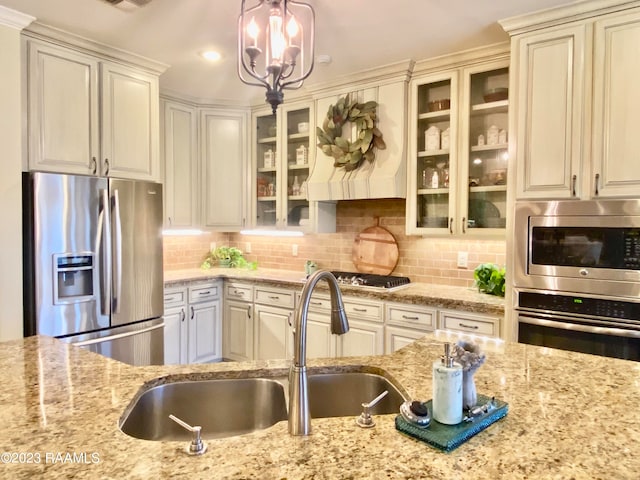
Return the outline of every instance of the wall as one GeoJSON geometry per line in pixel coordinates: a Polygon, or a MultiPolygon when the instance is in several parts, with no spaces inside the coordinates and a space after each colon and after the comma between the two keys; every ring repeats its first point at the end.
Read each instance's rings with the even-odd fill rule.
{"type": "Polygon", "coordinates": [[[0,316],[0,341],[22,338],[23,334],[22,283],[22,228],[22,186],[21,182],[22,158],[21,54],[20,49],[20,30],[33,19],[0,6],[0,64],[2,68],[0,76],[0,143],[2,150],[0,157],[0,222],[3,226],[0,244],[0,264],[3,270],[0,276],[0,305],[2,305],[2,316],[0,316]]]}
{"type": "Polygon", "coordinates": [[[396,239],[399,246],[399,260],[393,274],[407,276],[413,281],[461,286],[473,286],[473,270],[478,264],[488,262],[505,265],[505,240],[478,240],[442,238],[424,238],[405,235],[405,199],[385,199],[360,201],[340,201],[337,205],[337,232],[333,234],[316,234],[292,238],[243,236],[239,234],[213,234],[196,237],[165,237],[165,269],[195,268],[199,265],[207,251],[210,241],[226,242],[245,251],[247,242],[251,243],[252,253],[244,256],[249,260],[257,260],[259,267],[303,271],[305,261],[312,258],[320,267],[334,270],[355,271],[351,258],[353,242],[357,233],[375,224],[375,216],[380,217],[380,225],[390,231],[396,239]],[[468,252],[468,269],[456,268],[458,250],[468,252]],[[298,257],[292,256],[292,247],[298,244],[298,257]]]}

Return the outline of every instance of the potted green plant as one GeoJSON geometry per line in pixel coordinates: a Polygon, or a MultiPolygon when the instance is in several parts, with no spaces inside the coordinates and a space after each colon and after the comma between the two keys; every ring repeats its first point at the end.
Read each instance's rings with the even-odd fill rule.
{"type": "Polygon", "coordinates": [[[505,269],[501,268],[494,264],[488,263],[478,265],[478,266],[474,271],[474,280],[480,292],[504,297],[505,293],[505,269]]]}
{"type": "Polygon", "coordinates": [[[244,267],[247,263],[243,256],[243,252],[239,249],[235,247],[224,246],[220,246],[209,252],[202,265],[202,268],[211,268],[216,262],[219,267],[231,268],[236,267],[244,267]]]}

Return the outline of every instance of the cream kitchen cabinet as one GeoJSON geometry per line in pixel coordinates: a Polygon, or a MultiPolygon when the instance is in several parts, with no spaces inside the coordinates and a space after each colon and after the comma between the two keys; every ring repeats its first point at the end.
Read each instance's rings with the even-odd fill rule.
{"type": "Polygon", "coordinates": [[[307,181],[315,159],[315,133],[314,110],[310,102],[283,104],[274,116],[270,110],[255,111],[252,117],[253,145],[253,180],[252,225],[260,229],[298,230],[305,232],[335,232],[335,202],[309,202],[307,194],[307,181]]]}
{"type": "Polygon", "coordinates": [[[438,315],[438,329],[462,333],[466,334],[500,338],[500,318],[495,316],[478,314],[464,311],[450,310],[439,310],[438,315]]]}
{"type": "Polygon", "coordinates": [[[384,354],[384,330],[383,307],[381,302],[359,299],[361,298],[343,296],[343,301],[349,324],[349,331],[342,335],[331,334],[330,323],[331,303],[328,295],[316,294],[310,299],[307,332],[307,348],[309,357],[334,357],[372,355],[384,354]]]}
{"type": "Polygon", "coordinates": [[[247,222],[248,168],[247,122],[248,114],[246,109],[221,109],[203,108],[197,105],[168,98],[162,98],[162,154],[164,170],[165,226],[180,228],[202,228],[221,231],[237,231],[245,227],[247,222]]]}
{"type": "Polygon", "coordinates": [[[640,42],[640,9],[621,5],[607,6],[594,1],[502,21],[502,25],[512,36],[512,88],[514,103],[511,130],[518,132],[515,146],[516,168],[516,198],[521,199],[583,199],[605,197],[635,197],[640,187],[640,160],[637,153],[640,148],[640,138],[633,130],[640,121],[640,86],[636,80],[640,72],[640,58],[637,54],[637,46],[640,42]]]}
{"type": "Polygon", "coordinates": [[[162,135],[161,151],[164,169],[164,196],[165,214],[164,223],[166,227],[199,227],[201,224],[199,216],[199,161],[197,143],[198,112],[196,107],[181,103],[162,99],[161,104],[162,111],[161,122],[161,129],[162,135]]]}
{"type": "Polygon", "coordinates": [[[26,54],[28,146],[28,169],[157,181],[161,178],[159,152],[159,105],[158,76],[164,68],[152,71],[133,65],[108,60],[110,56],[95,52],[34,38],[28,30],[23,35],[26,54]]]}
{"type": "Polygon", "coordinates": [[[385,307],[385,353],[391,353],[409,344],[434,330],[437,322],[437,310],[433,308],[415,305],[386,302],[385,307]]]}
{"type": "Polygon", "coordinates": [[[225,287],[223,315],[223,359],[239,361],[251,361],[254,357],[254,344],[253,285],[231,282],[225,282],[225,287]]]}
{"type": "Polygon", "coordinates": [[[221,282],[207,282],[199,284],[192,285],[185,289],[181,288],[165,290],[165,363],[198,363],[218,361],[222,358],[221,323],[221,282]]]}
{"type": "Polygon", "coordinates": [[[295,294],[292,290],[260,286],[255,287],[254,308],[255,321],[254,325],[255,331],[254,356],[255,360],[262,360],[292,358],[293,353],[293,317],[295,302],[295,294]]]}
{"type": "Polygon", "coordinates": [[[416,66],[416,72],[410,83],[408,190],[407,203],[406,230],[408,234],[428,234],[492,236],[505,234],[507,208],[506,204],[508,159],[508,103],[509,67],[508,50],[505,45],[463,54],[461,58],[423,62],[416,66]]]}
{"type": "Polygon", "coordinates": [[[313,294],[309,302],[309,307],[307,319],[307,358],[332,358],[336,356],[337,352],[337,336],[331,333],[331,324],[330,315],[331,307],[330,296],[327,294],[313,294]]]}
{"type": "Polygon", "coordinates": [[[188,327],[185,322],[188,308],[188,303],[187,288],[175,288],[171,289],[166,289],[164,293],[164,320],[165,324],[164,333],[164,364],[180,364],[187,363],[188,335],[188,327]]]}
{"type": "Polygon", "coordinates": [[[202,221],[202,227],[225,231],[238,231],[246,226],[247,220],[248,155],[247,134],[247,115],[243,110],[201,109],[200,114],[200,135],[201,179],[200,186],[202,221]]]}
{"type": "Polygon", "coordinates": [[[336,354],[338,357],[353,356],[380,355],[384,353],[384,311],[382,302],[365,300],[354,297],[344,297],[344,303],[345,311],[349,320],[349,331],[345,334],[337,336],[336,354]]]}

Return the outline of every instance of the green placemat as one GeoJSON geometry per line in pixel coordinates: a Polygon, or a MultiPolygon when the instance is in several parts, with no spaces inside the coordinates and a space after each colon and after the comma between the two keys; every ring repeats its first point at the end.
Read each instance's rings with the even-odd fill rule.
{"type": "MultiPolygon", "coordinates": [[[[396,416],[395,423],[396,429],[412,437],[422,441],[445,452],[449,452],[456,448],[467,440],[475,435],[506,415],[508,411],[508,403],[495,399],[496,408],[485,415],[478,418],[472,422],[462,422],[457,425],[448,425],[442,424],[432,419],[429,427],[425,428],[418,427],[408,422],[400,415],[396,416]]],[[[488,402],[492,398],[478,394],[478,404],[482,405],[488,402]]],[[[426,404],[430,412],[432,412],[432,402],[430,399],[426,404]]]]}

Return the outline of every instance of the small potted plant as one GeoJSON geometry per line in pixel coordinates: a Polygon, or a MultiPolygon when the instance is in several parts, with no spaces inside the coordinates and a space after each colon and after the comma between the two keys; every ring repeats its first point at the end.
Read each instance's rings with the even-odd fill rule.
{"type": "Polygon", "coordinates": [[[233,268],[245,266],[247,263],[243,256],[243,252],[238,248],[226,246],[220,246],[211,251],[207,256],[202,265],[202,268],[211,268],[216,262],[219,267],[233,268]]]}

